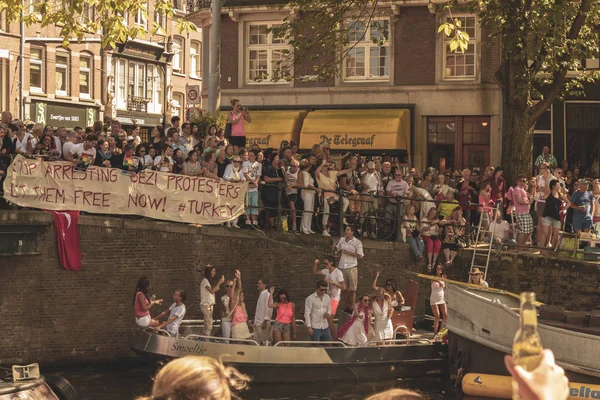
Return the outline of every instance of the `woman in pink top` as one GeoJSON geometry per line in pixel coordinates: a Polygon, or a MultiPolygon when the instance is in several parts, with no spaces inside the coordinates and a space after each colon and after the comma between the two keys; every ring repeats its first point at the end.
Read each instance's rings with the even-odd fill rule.
{"type": "Polygon", "coordinates": [[[232,99],[231,102],[233,109],[228,115],[228,123],[230,123],[232,127],[231,132],[231,137],[229,138],[230,144],[234,145],[234,154],[238,154],[240,150],[246,146],[246,141],[244,125],[244,120],[251,124],[252,120],[247,107],[243,107],[238,99],[232,99]]]}
{"type": "Polygon", "coordinates": [[[273,343],[275,344],[282,340],[286,341],[290,341],[292,336],[295,341],[296,337],[295,308],[295,303],[290,301],[289,293],[284,289],[280,289],[277,294],[277,302],[273,303],[273,295],[275,287],[269,288],[270,296],[268,302],[268,307],[277,309],[277,314],[274,325],[273,332],[273,343]]]}
{"type": "Polygon", "coordinates": [[[151,307],[155,304],[161,304],[163,299],[151,300],[148,297],[148,292],[151,285],[147,277],[141,277],[138,281],[133,301],[134,311],[135,309],[136,324],[143,328],[159,326],[159,322],[156,320],[151,318],[150,313],[151,307]]]}

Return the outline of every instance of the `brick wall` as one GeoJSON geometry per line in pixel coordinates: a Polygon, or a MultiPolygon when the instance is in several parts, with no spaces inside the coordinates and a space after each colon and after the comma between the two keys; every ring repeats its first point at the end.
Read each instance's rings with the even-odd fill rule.
{"type": "MultiPolygon", "coordinates": [[[[164,305],[154,309],[153,315],[169,306],[173,289],[184,288],[188,294],[188,319],[199,318],[199,284],[202,278],[201,270],[208,263],[214,264],[219,272],[231,277],[235,268],[241,269],[248,309],[252,317],[257,299],[256,280],[265,278],[269,284],[286,288],[297,305],[297,318],[302,317],[304,298],[313,291],[318,277],[311,273],[315,252],[329,251],[332,242],[319,236],[273,235],[271,240],[265,240],[260,232],[226,230],[220,227],[201,227],[148,220],[81,216],[80,229],[83,264],[81,272],[69,272],[60,267],[57,257],[55,237],[50,214],[34,211],[0,212],[0,224],[9,225],[17,232],[27,225],[43,226],[38,238],[39,255],[4,257],[0,259],[0,314],[7,329],[0,337],[0,364],[12,362],[79,362],[133,355],[129,349],[135,329],[132,304],[133,292],[139,276],[146,275],[151,281],[151,292],[166,300],[164,305]]],[[[544,263],[543,260],[512,255],[495,259],[489,281],[494,286],[519,290],[535,289],[540,300],[575,308],[591,307],[598,303],[598,271],[595,264],[576,264],[572,262],[544,263]]],[[[422,272],[423,266],[414,266],[408,245],[399,243],[365,242],[365,257],[359,269],[359,294],[370,292],[375,271],[380,270],[383,278],[394,277],[404,290],[405,280],[415,276],[410,272],[422,272]]],[[[429,282],[422,280],[417,312],[422,315],[428,304],[429,282]]],[[[468,266],[455,266],[449,273],[450,278],[466,280],[468,266]]]]}
{"type": "Polygon", "coordinates": [[[437,29],[435,16],[430,13],[426,7],[403,7],[400,14],[396,20],[394,34],[395,85],[435,85],[435,57],[436,35],[437,29]]]}
{"type": "Polygon", "coordinates": [[[481,83],[497,83],[495,76],[500,66],[501,60],[501,54],[500,41],[498,37],[492,37],[493,30],[488,27],[482,27],[481,32],[481,83]]]}

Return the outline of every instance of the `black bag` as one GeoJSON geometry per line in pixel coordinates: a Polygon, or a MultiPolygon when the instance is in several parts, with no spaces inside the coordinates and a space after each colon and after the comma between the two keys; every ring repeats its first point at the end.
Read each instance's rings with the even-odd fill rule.
{"type": "Polygon", "coordinates": [[[412,233],[412,237],[417,238],[419,236],[420,232],[419,230],[413,230],[412,233]]]}
{"type": "Polygon", "coordinates": [[[430,238],[432,240],[436,240],[438,239],[438,235],[431,235],[430,238]]]}
{"type": "Polygon", "coordinates": [[[232,130],[232,125],[231,123],[227,123],[225,127],[224,137],[227,139],[229,139],[231,138],[232,130]]]}

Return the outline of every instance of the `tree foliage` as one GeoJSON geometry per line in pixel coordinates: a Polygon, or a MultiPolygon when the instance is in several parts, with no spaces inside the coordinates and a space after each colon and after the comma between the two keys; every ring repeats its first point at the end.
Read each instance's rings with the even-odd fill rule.
{"type": "MultiPolygon", "coordinates": [[[[0,0],[0,12],[4,12],[9,22],[22,20],[27,26],[40,23],[42,27],[49,26],[60,26],[60,35],[63,39],[63,46],[67,47],[71,39],[81,41],[85,37],[99,35],[102,39],[102,46],[114,48],[118,43],[124,43],[128,40],[136,38],[144,38],[150,33],[165,33],[162,27],[154,21],[154,16],[148,15],[146,2],[134,0],[25,0],[23,7],[21,0],[0,0]],[[133,16],[138,14],[142,14],[152,28],[148,31],[142,26],[128,23],[126,16],[133,16]]],[[[172,18],[174,14],[172,2],[168,0],[152,0],[154,11],[160,14],[172,18]]],[[[194,24],[181,18],[175,18],[177,31],[197,31],[194,24]]]]}

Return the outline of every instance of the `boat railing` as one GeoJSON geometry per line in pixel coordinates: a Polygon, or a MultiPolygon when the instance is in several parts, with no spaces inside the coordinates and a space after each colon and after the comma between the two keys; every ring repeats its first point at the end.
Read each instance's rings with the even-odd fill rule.
{"type": "Polygon", "coordinates": [[[412,339],[395,339],[387,340],[389,339],[381,340],[376,340],[368,341],[366,347],[377,347],[393,345],[402,344],[420,344],[418,343],[425,344],[432,344],[432,341],[428,339],[412,339]]]}
{"type": "Polygon", "coordinates": [[[157,332],[165,335],[169,337],[170,337],[174,336],[169,332],[165,330],[161,329],[148,328],[144,328],[143,330],[144,332],[156,334],[157,332]]]}
{"type": "Polygon", "coordinates": [[[304,346],[309,345],[319,345],[319,346],[323,345],[335,347],[347,347],[345,343],[338,341],[278,341],[273,347],[287,346],[302,345],[304,346]]]}
{"type": "Polygon", "coordinates": [[[249,344],[259,346],[259,345],[255,340],[249,339],[236,339],[219,337],[202,335],[194,334],[189,334],[182,339],[187,340],[194,340],[198,341],[200,340],[216,342],[221,343],[230,343],[241,344],[241,343],[245,344],[249,344]]]}

